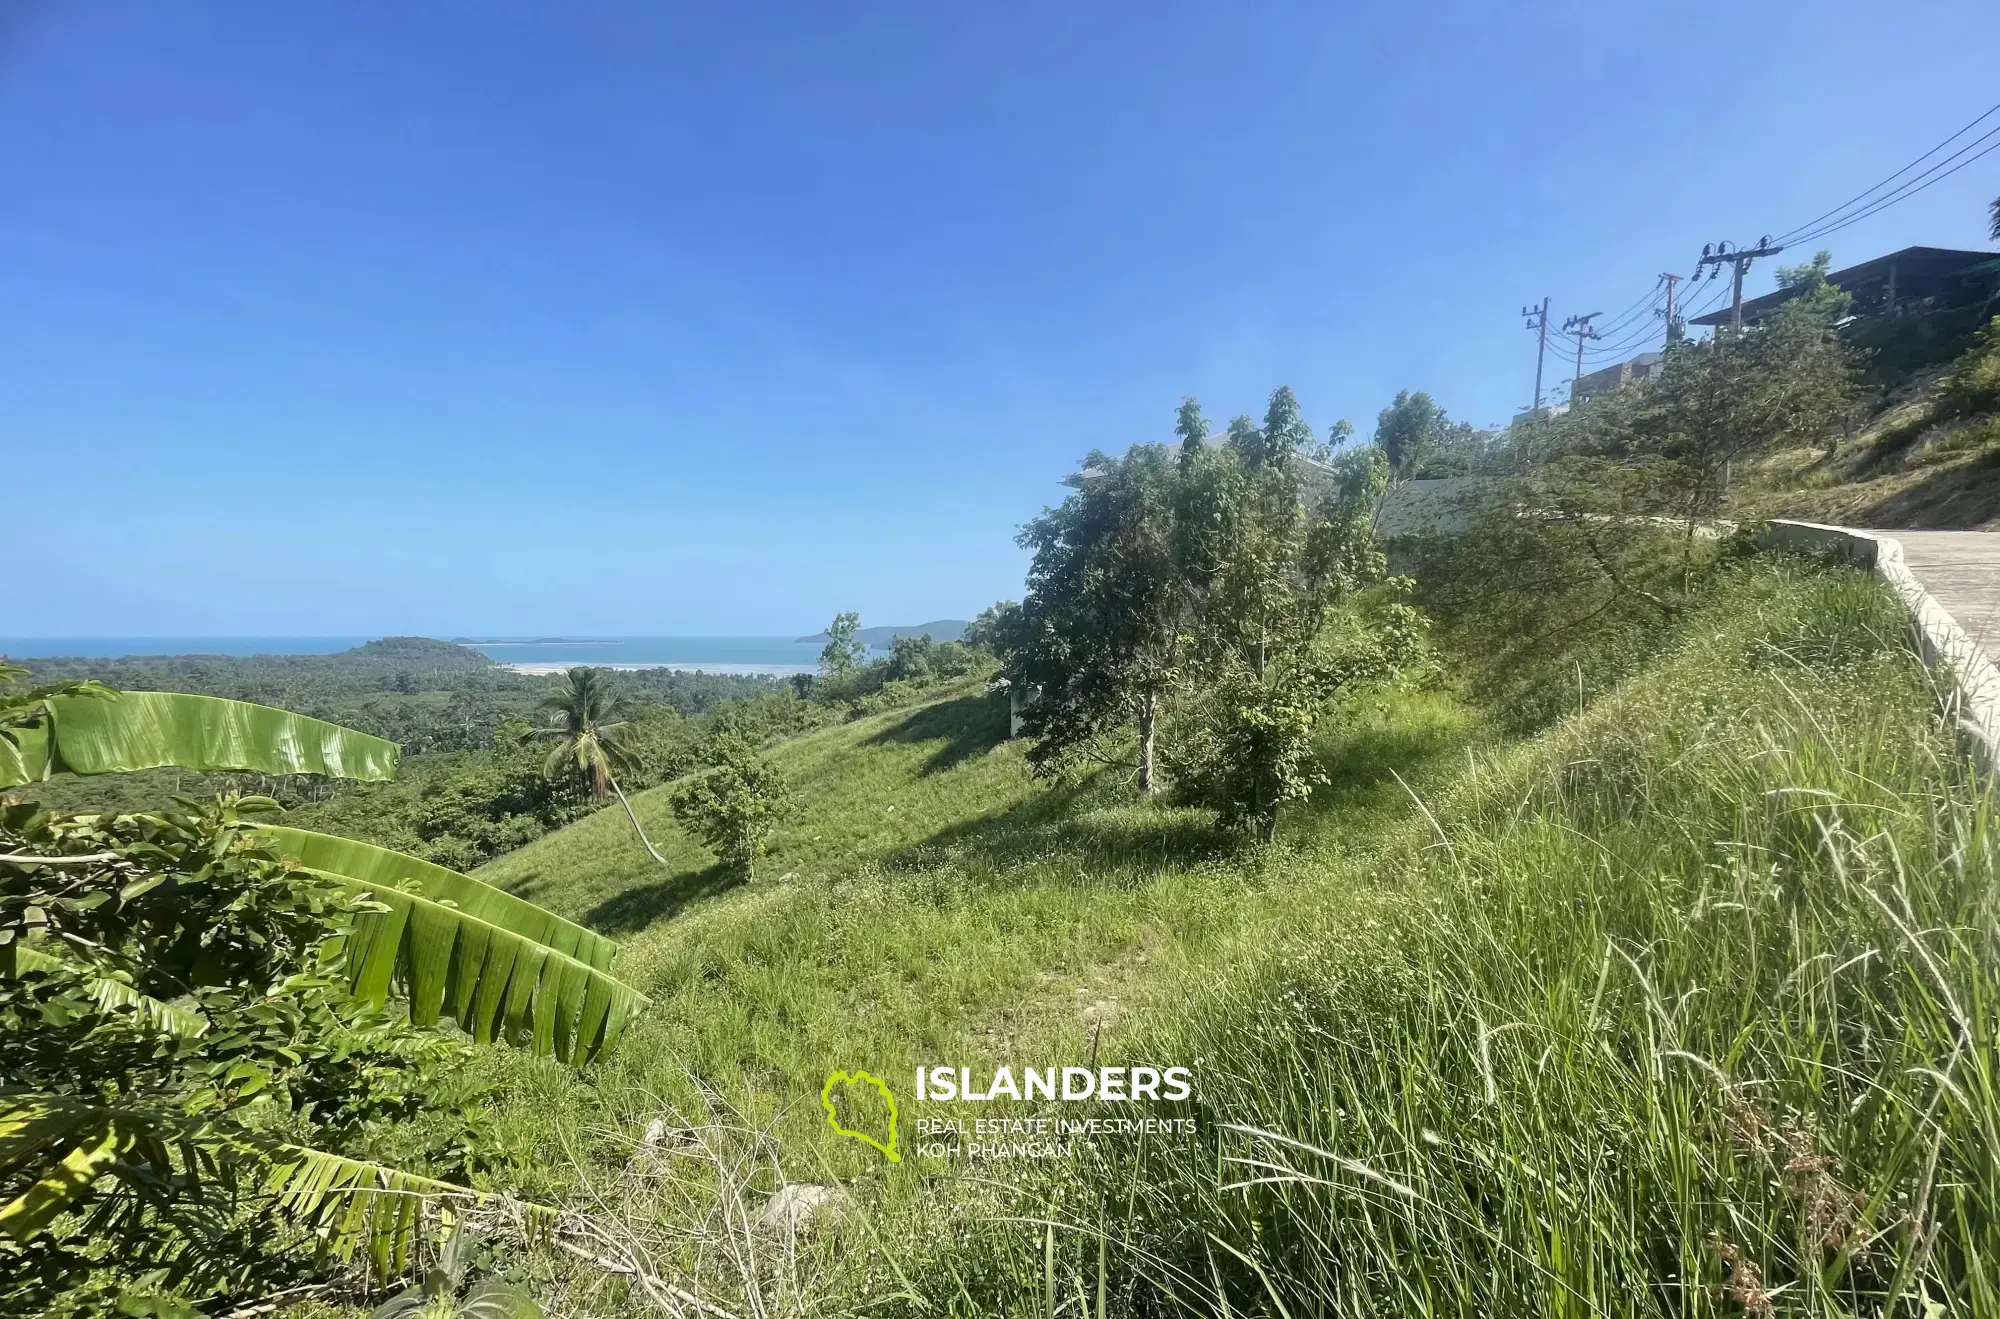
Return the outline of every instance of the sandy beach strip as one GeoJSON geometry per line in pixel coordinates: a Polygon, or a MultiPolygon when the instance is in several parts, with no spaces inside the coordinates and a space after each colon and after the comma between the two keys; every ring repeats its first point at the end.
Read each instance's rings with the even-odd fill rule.
{"type": "MultiPolygon", "coordinates": [[[[782,677],[818,671],[814,665],[773,663],[681,662],[635,663],[631,662],[600,662],[586,666],[623,671],[666,669],[682,672],[722,675],[782,677]]],[[[561,673],[579,665],[574,662],[502,662],[503,666],[522,674],[543,676],[561,673]]]]}

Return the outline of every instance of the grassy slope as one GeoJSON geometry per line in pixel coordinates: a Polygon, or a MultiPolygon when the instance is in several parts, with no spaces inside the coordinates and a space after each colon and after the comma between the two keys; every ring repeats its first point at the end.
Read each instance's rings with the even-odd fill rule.
{"type": "Polygon", "coordinates": [[[1939,372],[1932,372],[1912,383],[1830,456],[1823,449],[1801,448],[1773,454],[1756,465],[1747,503],[1758,516],[1796,518],[1875,528],[2000,530],[2000,417],[1940,420],[1939,372]]]}
{"type": "MultiPolygon", "coordinates": [[[[1932,690],[1903,643],[1903,621],[1878,589],[1845,573],[1793,580],[1760,565],[1726,593],[1737,613],[1693,618],[1681,645],[1577,719],[1495,758],[1433,802],[1442,826],[1385,859],[1375,879],[1404,897],[1357,930],[1350,898],[1335,885],[1311,886],[1215,958],[1234,972],[1188,991],[1188,1008],[1150,1026],[1147,1053],[1205,1059],[1203,1105],[1211,1115],[1306,1141],[1304,1146],[1242,1134],[1112,1156],[1081,1179],[1080,1202],[1123,1204],[1115,1298],[1175,1288],[1204,1313],[1216,1277],[1239,1308],[1280,1297],[1292,1314],[1876,1314],[1892,1292],[1915,1314],[1994,1314],[2000,1221],[1994,1009],[2000,974],[1992,895],[2000,858],[2000,818],[1972,786],[1932,714],[1932,690]],[[1259,1175],[1281,1179],[1247,1193],[1217,1185],[1259,1175]]],[[[1018,1297],[1036,1244],[1019,1238],[981,1273],[1018,1297]]],[[[1090,1278],[1094,1251],[1076,1241],[1074,1276],[1090,1278]]]]}
{"type": "MultiPolygon", "coordinates": [[[[1584,717],[1529,745],[1494,747],[1469,712],[1441,694],[1402,695],[1373,704],[1325,747],[1337,784],[1292,818],[1277,850],[1239,850],[1193,813],[1125,805],[1116,783],[1038,792],[1001,731],[998,704],[970,693],[813,735],[775,750],[808,805],[780,837],[767,882],[731,887],[678,838],[658,793],[640,798],[641,815],[682,865],[662,876],[612,810],[533,845],[482,872],[566,913],[632,935],[620,968],[658,1004],[612,1060],[587,1075],[495,1052],[500,1134],[523,1190],[568,1199],[586,1182],[606,1209],[649,1223],[689,1220],[704,1193],[633,1177],[635,1146],[653,1118],[695,1130],[718,1118],[770,1132],[791,1179],[844,1182],[869,1205],[879,1248],[820,1261],[821,1286],[853,1298],[902,1290],[884,1263],[893,1254],[915,1291],[974,1313],[1029,1299],[1046,1283],[1037,1233],[976,1226],[979,1213],[1091,1218],[1063,1204],[1121,1204],[1113,1313],[1178,1268],[1208,1274],[1206,1231],[1266,1263],[1299,1311],[1320,1301],[1445,1313],[1517,1303],[1567,1269],[1584,1313],[1646,1309],[1663,1272],[1719,1277],[1710,1224],[1774,1269],[1783,1264],[1784,1196],[1715,1209],[1749,1162],[1737,1168],[1698,1063],[1671,1084],[1658,1055],[1659,1012],[1686,1022],[1688,1050],[1732,1068],[1783,1071],[1783,1104],[1839,1119],[1823,1073],[1777,1065],[1785,1049],[1824,1058],[1830,1045],[1781,1011],[1775,1037],[1755,1031],[1761,1005],[1833,992],[1807,971],[1848,948],[1844,932],[1773,925],[1783,884],[1719,862],[1781,848],[1809,861],[1821,799],[1857,802],[1842,828],[1891,833],[1930,865],[1955,792],[1916,676],[1879,592],[1859,580],[1756,569],[1729,590],[1751,619],[1695,618],[1688,648],[1584,717]],[[1288,1193],[1220,1195],[1210,1146],[1158,1149],[1145,1165],[972,1170],[1033,1179],[1028,1202],[924,1160],[891,1167],[819,1122],[817,1085],[831,1069],[863,1066],[898,1079],[919,1061],[1061,1063],[1134,1050],[1199,1064],[1207,1118],[1266,1122],[1392,1167],[1440,1211],[1371,1219],[1366,1195],[1313,1188],[1321,1166],[1288,1193]],[[1663,1002],[1621,979],[1578,1021],[1608,958],[1607,935],[1653,967],[1663,1002]],[[1755,895],[1756,927],[1740,942],[1689,922],[1732,890],[1755,895]],[[1607,1030],[1607,1066],[1563,1044],[1554,1078],[1546,1045],[1607,1030]],[[1450,850],[1390,774],[1393,768],[1438,808],[1450,850]],[[1545,1199],[1534,1166],[1585,1189],[1545,1199]],[[1314,1264],[1335,1247],[1364,1263],[1348,1273],[1314,1264]],[[1522,1023],[1496,1053],[1482,1023],[1522,1023]],[[1453,1149],[1442,1163],[1421,1153],[1434,1127],[1453,1149]],[[1559,1223],[1577,1239],[1551,1242],[1535,1222],[1559,1223]],[[1455,1238],[1451,1224],[1483,1215],[1491,1224],[1455,1238]],[[1467,1182],[1463,1159],[1501,1161],[1467,1182]],[[1392,1279],[1420,1259],[1415,1291],[1392,1279]]],[[[1847,1011],[1914,1038],[1909,1053],[1866,1059],[1891,1091],[1914,1060],[1936,1065],[1937,1012],[1909,990],[1906,958],[1847,1011]]],[[[1907,1141],[1890,1158],[1862,1134],[1839,1146],[1849,1187],[1881,1173],[1885,1203],[1909,1182],[1907,1141]]],[[[667,1271],[692,1278],[716,1262],[694,1236],[653,1242],[667,1271]]],[[[1061,1236],[1063,1288],[1096,1284],[1088,1233],[1061,1236]]],[[[1232,1263],[1218,1275],[1240,1303],[1262,1304],[1261,1284],[1232,1263]]],[[[1990,1165],[1953,1170],[1990,1196],[1990,1165]]],[[[1964,908],[1932,905],[1918,920],[1964,920],[1964,908]]],[[[766,1168],[749,1199],[752,1213],[779,1175],[766,1168]]]]}
{"type": "MultiPolygon", "coordinates": [[[[585,1074],[499,1051],[481,1058],[506,1088],[499,1135],[522,1190],[557,1199],[576,1195],[579,1178],[622,1168],[639,1134],[662,1113],[698,1125],[718,1102],[749,1123],[774,1126],[798,1180],[879,1182],[892,1212],[906,1212],[927,1194],[921,1179],[883,1179],[880,1156],[829,1134],[818,1109],[819,1086],[831,1070],[862,1067],[898,1079],[922,1062],[1084,1062],[1098,1036],[1107,1052],[1172,968],[1199,965],[1204,949],[1253,914],[1304,865],[1374,847],[1383,823],[1417,814],[1390,770],[1419,785],[1455,772],[1481,727],[1450,695],[1414,692],[1367,703],[1325,751],[1341,782],[1288,822],[1281,850],[1243,852],[1201,813],[1128,804],[1124,786],[1108,779],[1050,790],[1032,783],[1019,744],[1003,742],[1005,704],[972,691],[805,736],[770,752],[794,783],[804,810],[779,833],[763,879],[746,885],[718,873],[676,830],[659,789],[634,800],[656,844],[679,864],[668,874],[646,858],[616,807],[538,841],[478,872],[566,914],[626,935],[618,971],[656,1001],[612,1058],[585,1074]]],[[[905,1103],[905,1130],[922,1106],[905,1103]]]]}

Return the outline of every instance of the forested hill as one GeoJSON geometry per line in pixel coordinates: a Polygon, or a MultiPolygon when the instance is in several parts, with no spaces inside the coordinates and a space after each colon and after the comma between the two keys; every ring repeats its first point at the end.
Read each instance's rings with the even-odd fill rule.
{"type": "MultiPolygon", "coordinates": [[[[36,788],[36,799],[57,810],[145,810],[178,794],[199,798],[230,790],[270,794],[294,811],[294,822],[397,847],[446,864],[472,866],[589,808],[571,791],[543,774],[548,740],[531,730],[554,679],[518,673],[465,646],[421,637],[389,637],[334,654],[133,656],[116,659],[76,657],[25,660],[33,682],[92,677],[119,689],[175,691],[245,700],[285,708],[395,740],[406,754],[395,782],[376,785],[258,775],[204,775],[171,770],[82,778],[62,774],[36,788]]],[[[637,744],[652,752],[696,736],[680,725],[726,705],[770,698],[784,685],[773,678],[651,670],[618,673],[613,683],[637,744]]],[[[652,781],[644,769],[633,775],[636,784],[652,781]]]]}
{"type": "MultiPolygon", "coordinates": [[[[549,679],[520,674],[467,646],[420,637],[387,637],[334,654],[229,656],[192,654],[111,659],[75,657],[24,660],[35,682],[91,677],[122,689],[180,691],[277,705],[397,740],[409,754],[486,746],[497,723],[509,715],[527,715],[548,691],[549,679]]],[[[753,696],[773,685],[770,679],[658,669],[621,674],[620,687],[633,699],[670,705],[683,715],[698,714],[726,700],[753,696]]]]}
{"type": "Polygon", "coordinates": [[[238,688],[301,683],[349,692],[399,688],[397,678],[445,680],[455,687],[508,672],[484,654],[464,646],[422,637],[385,637],[345,651],[323,654],[264,654],[243,656],[211,654],[137,655],[111,659],[99,657],[38,658],[21,661],[39,679],[94,677],[115,685],[256,699],[238,688]]]}

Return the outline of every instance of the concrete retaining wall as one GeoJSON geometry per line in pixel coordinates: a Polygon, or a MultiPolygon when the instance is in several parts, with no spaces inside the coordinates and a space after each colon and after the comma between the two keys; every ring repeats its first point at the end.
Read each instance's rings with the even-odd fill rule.
{"type": "Polygon", "coordinates": [[[2000,671],[1905,565],[1902,544],[1893,537],[1835,526],[1783,520],[1770,523],[1757,537],[1759,545],[1837,553],[1872,571],[1891,587],[1911,617],[1925,664],[1933,669],[1946,671],[1953,686],[1953,708],[1949,711],[1982,769],[2000,783],[2000,671]]]}

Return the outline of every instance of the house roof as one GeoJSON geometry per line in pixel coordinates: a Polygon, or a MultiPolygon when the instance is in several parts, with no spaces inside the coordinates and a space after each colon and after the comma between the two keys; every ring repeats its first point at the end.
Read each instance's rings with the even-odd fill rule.
{"type": "MultiPolygon", "coordinates": [[[[1964,272],[1996,258],[1992,252],[1913,246],[1828,274],[1828,281],[1838,287],[1850,289],[1886,280],[1893,264],[1900,278],[1937,279],[1964,272]]],[[[1757,321],[1794,295],[1794,290],[1780,289],[1743,302],[1742,311],[1745,321],[1757,321]]],[[[1722,326],[1731,323],[1731,311],[1726,307],[1692,319],[1691,324],[1706,326],[1722,326]]]]}

